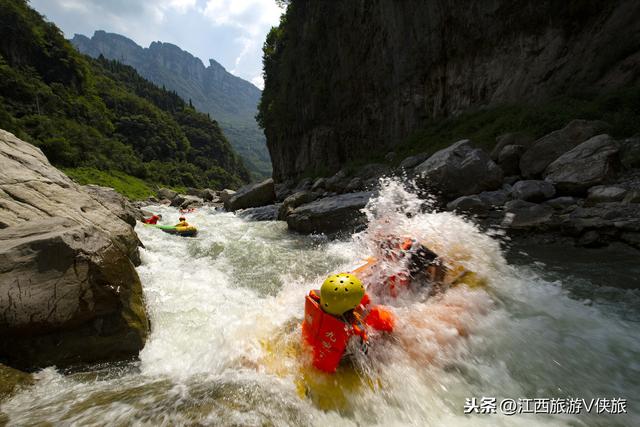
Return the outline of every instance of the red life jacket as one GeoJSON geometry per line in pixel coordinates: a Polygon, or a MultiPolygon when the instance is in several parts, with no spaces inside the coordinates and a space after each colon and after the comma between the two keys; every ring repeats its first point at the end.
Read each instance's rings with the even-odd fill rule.
{"type": "Polygon", "coordinates": [[[322,371],[330,373],[334,372],[339,364],[351,335],[348,325],[339,319],[331,315],[324,312],[321,308],[314,292],[312,291],[306,296],[305,303],[305,316],[302,325],[302,334],[305,341],[312,349],[312,354],[313,366],[322,371]]]}
{"type": "Polygon", "coordinates": [[[158,219],[159,221],[159,217],[160,216],[154,215],[153,216],[149,218],[144,220],[144,223],[151,224],[157,224],[158,219]]]}
{"type": "Polygon", "coordinates": [[[393,331],[394,321],[392,314],[380,306],[376,306],[366,311],[370,302],[369,297],[365,294],[359,307],[353,311],[353,323],[349,324],[338,318],[323,311],[320,306],[318,292],[312,290],[305,298],[305,315],[302,325],[302,333],[304,341],[311,347],[312,353],[313,366],[325,372],[332,373],[336,371],[351,336],[356,335],[360,336],[365,343],[367,339],[367,326],[372,327],[378,330],[389,332],[393,331]]]}

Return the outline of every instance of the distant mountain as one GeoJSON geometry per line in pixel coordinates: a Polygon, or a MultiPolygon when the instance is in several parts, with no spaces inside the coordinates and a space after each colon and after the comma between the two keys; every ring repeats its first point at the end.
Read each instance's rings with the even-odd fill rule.
{"type": "Polygon", "coordinates": [[[141,75],[158,85],[177,92],[185,101],[190,102],[199,110],[210,114],[213,119],[217,120],[231,144],[240,155],[255,177],[263,177],[271,174],[271,164],[263,133],[254,119],[256,113],[261,91],[250,83],[226,71],[223,66],[211,59],[209,66],[205,67],[201,60],[171,43],[153,42],[148,48],[144,48],[124,36],[103,31],[96,31],[92,38],[76,34],[71,42],[79,51],[95,58],[101,55],[134,67],[141,75]]]}
{"type": "Polygon", "coordinates": [[[249,172],[224,136],[217,123],[188,104],[174,92],[160,88],[143,78],[130,66],[102,58],[96,60],[80,53],[63,37],[60,29],[29,6],[27,0],[0,0],[0,127],[41,148],[51,162],[74,176],[81,174],[90,182],[97,176],[104,177],[138,178],[145,184],[181,187],[219,188],[240,186],[250,180],[249,172]]]}

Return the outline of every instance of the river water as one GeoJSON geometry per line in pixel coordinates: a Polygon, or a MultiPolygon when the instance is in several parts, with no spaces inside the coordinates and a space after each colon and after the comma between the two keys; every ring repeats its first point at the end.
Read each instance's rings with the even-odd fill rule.
{"type": "MultiPolygon", "coordinates": [[[[140,274],[153,331],[138,361],[94,366],[76,372],[61,372],[52,367],[36,373],[36,384],[20,391],[0,406],[12,425],[52,424],[57,425],[326,425],[631,426],[640,425],[640,298],[639,291],[591,284],[587,274],[573,274],[570,266],[544,263],[521,247],[513,250],[499,231],[481,232],[471,223],[451,213],[420,213],[424,203],[396,182],[389,181],[368,208],[370,228],[347,239],[331,241],[321,236],[301,236],[288,233],[283,222],[247,222],[231,214],[204,208],[188,215],[188,221],[201,229],[197,238],[181,238],[139,225],[136,230],[144,244],[140,274]],[[388,234],[417,237],[447,259],[473,272],[484,285],[471,288],[462,284],[434,297],[401,297],[389,303],[397,319],[393,336],[373,336],[367,357],[356,350],[348,367],[333,379],[314,375],[298,346],[305,293],[319,287],[326,274],[342,271],[375,251],[379,238],[388,234]],[[593,398],[626,398],[627,415],[591,414],[524,414],[504,415],[499,406],[502,399],[577,398],[589,403],[593,398]],[[463,414],[466,400],[484,398],[490,412],[493,397],[498,405],[497,414],[463,414]]],[[[167,224],[178,218],[177,210],[155,205],[148,210],[162,213],[167,224]]]]}

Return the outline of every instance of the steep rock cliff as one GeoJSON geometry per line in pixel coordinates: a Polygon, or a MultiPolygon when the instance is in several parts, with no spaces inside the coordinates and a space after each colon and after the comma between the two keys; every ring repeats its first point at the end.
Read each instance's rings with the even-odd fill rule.
{"type": "Polygon", "coordinates": [[[483,0],[479,2],[362,0],[309,2],[292,0],[279,28],[272,30],[265,45],[265,88],[260,108],[260,120],[264,128],[277,182],[312,171],[335,171],[347,162],[372,152],[391,150],[430,119],[455,115],[469,108],[511,103],[536,102],[564,93],[605,91],[640,82],[640,3],[632,0],[609,1],[573,0],[568,2],[483,0]]]}

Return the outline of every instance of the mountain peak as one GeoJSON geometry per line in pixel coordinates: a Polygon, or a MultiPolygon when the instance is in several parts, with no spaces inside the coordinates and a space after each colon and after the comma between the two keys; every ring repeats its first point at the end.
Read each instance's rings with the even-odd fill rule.
{"type": "Polygon", "coordinates": [[[71,41],[79,51],[93,57],[103,56],[134,67],[142,76],[158,85],[174,91],[186,101],[190,101],[198,110],[209,113],[218,122],[231,143],[252,170],[261,176],[270,175],[271,167],[263,132],[259,128],[255,120],[261,91],[251,83],[230,73],[218,62],[211,58],[207,68],[201,59],[173,44],[160,41],[153,41],[148,48],[143,48],[127,37],[118,34],[97,30],[91,39],[77,34],[71,41]]]}

